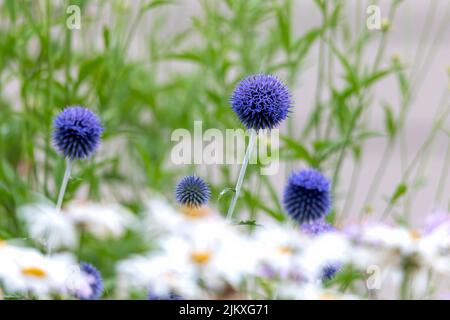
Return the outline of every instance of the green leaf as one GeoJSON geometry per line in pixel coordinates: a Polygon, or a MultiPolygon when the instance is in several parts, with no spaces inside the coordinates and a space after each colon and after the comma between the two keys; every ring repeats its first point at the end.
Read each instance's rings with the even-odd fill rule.
{"type": "Polygon", "coordinates": [[[396,125],[396,121],[395,121],[391,105],[387,103],[386,102],[383,106],[384,113],[385,119],[384,117],[385,123],[385,128],[388,135],[391,139],[395,136],[397,129],[396,125]]]}
{"type": "Polygon", "coordinates": [[[169,54],[164,58],[166,59],[171,60],[184,60],[189,61],[200,64],[205,64],[205,58],[200,55],[194,52],[182,52],[180,53],[173,54],[169,54]]]}
{"type": "Polygon", "coordinates": [[[340,2],[338,2],[331,15],[329,19],[328,20],[328,24],[331,28],[335,28],[338,24],[339,23],[339,19],[342,7],[342,3],[340,2]]]}
{"type": "Polygon", "coordinates": [[[81,84],[88,76],[92,74],[96,74],[96,71],[104,64],[104,60],[103,57],[99,56],[88,60],[83,61],[80,65],[78,75],[78,84],[81,84]]]}
{"type": "Polygon", "coordinates": [[[396,203],[403,195],[405,195],[408,189],[407,185],[403,183],[402,183],[397,186],[397,187],[389,202],[390,205],[392,205],[396,203]]]}
{"type": "Polygon", "coordinates": [[[308,164],[312,164],[314,163],[314,159],[308,151],[302,144],[291,138],[287,136],[282,135],[281,138],[290,150],[291,151],[293,152],[293,156],[296,158],[305,160],[308,164]]]}
{"type": "Polygon", "coordinates": [[[162,6],[167,5],[174,4],[174,1],[166,0],[153,0],[146,4],[145,4],[142,6],[140,11],[143,12],[156,8],[162,6]]]}
{"type": "Polygon", "coordinates": [[[104,27],[103,25],[103,41],[105,49],[108,49],[110,46],[110,32],[109,27],[105,25],[104,27]]]}
{"type": "Polygon", "coordinates": [[[279,34],[283,45],[286,52],[290,52],[289,51],[291,44],[291,31],[290,10],[286,9],[282,7],[279,7],[276,11],[276,15],[279,34]]]}
{"type": "Polygon", "coordinates": [[[228,188],[223,189],[220,193],[218,197],[218,201],[219,200],[226,194],[230,192],[235,193],[235,191],[236,193],[235,188],[228,187],[228,188]]]}
{"type": "Polygon", "coordinates": [[[381,79],[392,73],[394,70],[390,68],[388,68],[383,70],[377,71],[366,77],[362,80],[362,87],[367,87],[381,79]]]}
{"type": "Polygon", "coordinates": [[[286,216],[280,211],[275,210],[268,207],[267,206],[264,199],[260,199],[259,197],[254,196],[251,192],[247,190],[243,190],[244,197],[245,197],[248,204],[252,207],[257,208],[268,214],[280,222],[285,220],[286,216]]]}
{"type": "Polygon", "coordinates": [[[15,3],[16,5],[16,0],[6,0],[5,2],[5,6],[11,19],[11,21],[15,22],[16,20],[16,10],[15,3]]]}
{"type": "Polygon", "coordinates": [[[353,79],[353,74],[351,74],[351,82],[350,86],[349,86],[339,94],[341,100],[342,99],[347,99],[351,94],[355,93],[364,88],[366,88],[387,76],[391,74],[394,70],[394,69],[389,68],[387,69],[378,71],[368,76],[367,76],[360,80],[358,79],[353,79]]]}
{"type": "Polygon", "coordinates": [[[324,0],[314,0],[314,1],[319,8],[323,15],[326,15],[326,1],[324,0]]]}
{"type": "Polygon", "coordinates": [[[243,221],[236,222],[235,225],[239,225],[256,226],[262,226],[261,224],[257,224],[256,221],[256,220],[241,220],[243,221]]]}
{"type": "Polygon", "coordinates": [[[356,69],[355,69],[347,58],[344,53],[340,52],[336,46],[330,41],[328,41],[328,44],[333,52],[336,56],[342,65],[346,73],[345,77],[344,78],[351,84],[351,88],[355,88],[352,90],[359,88],[358,73],[356,69]]]}

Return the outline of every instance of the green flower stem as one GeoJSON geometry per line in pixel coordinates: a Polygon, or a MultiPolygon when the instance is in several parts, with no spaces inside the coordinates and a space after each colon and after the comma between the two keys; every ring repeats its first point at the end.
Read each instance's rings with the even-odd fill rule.
{"type": "MultiPolygon", "coordinates": [[[[64,175],[62,183],[59,191],[56,208],[56,213],[58,214],[61,212],[62,204],[66,188],[70,177],[72,165],[72,161],[70,159],[66,158],[66,166],[64,175]]],[[[52,245],[50,235],[48,235],[46,240],[46,244],[47,256],[51,257],[52,251],[52,245]]]]}
{"type": "Polygon", "coordinates": [[[250,129],[250,134],[249,143],[247,147],[246,153],[240,171],[234,194],[226,217],[227,221],[231,221],[236,204],[238,198],[245,174],[248,163],[253,150],[256,137],[256,130],[252,129],[250,129]]]}
{"type": "Polygon", "coordinates": [[[450,167],[450,139],[449,141],[446,153],[443,164],[438,185],[434,202],[435,206],[437,206],[441,205],[443,193],[445,188],[448,176],[448,174],[450,167]]]}
{"type": "Polygon", "coordinates": [[[56,208],[57,213],[60,213],[64,196],[70,176],[72,167],[72,162],[71,160],[67,158],[66,161],[66,167],[62,183],[59,192],[56,208]]]}

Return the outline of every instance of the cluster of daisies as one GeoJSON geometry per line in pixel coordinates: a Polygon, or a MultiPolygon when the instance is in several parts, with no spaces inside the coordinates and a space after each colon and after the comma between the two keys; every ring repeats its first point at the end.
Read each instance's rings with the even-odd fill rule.
{"type": "Polygon", "coordinates": [[[196,207],[180,203],[176,208],[163,198],[148,201],[137,230],[156,246],[147,253],[132,255],[116,265],[116,286],[117,298],[127,298],[131,297],[168,300],[179,299],[328,299],[419,298],[442,297],[442,289],[437,286],[450,276],[450,215],[443,212],[432,214],[423,229],[409,229],[404,227],[372,222],[348,224],[344,227],[333,226],[321,219],[299,225],[295,223],[281,224],[270,219],[262,219],[252,226],[228,222],[222,215],[206,204],[196,207]],[[406,282],[408,290],[405,296],[399,295],[406,282]]]}
{"type": "MultiPolygon", "coordinates": [[[[404,298],[445,297],[439,285],[446,287],[445,282],[450,277],[450,214],[441,212],[430,215],[423,228],[417,229],[372,222],[334,227],[321,219],[299,225],[295,223],[281,224],[270,219],[261,218],[256,225],[243,225],[229,222],[218,212],[206,203],[195,206],[180,203],[175,206],[161,196],[148,201],[138,215],[133,215],[123,207],[90,203],[70,203],[58,214],[52,206],[40,204],[26,206],[21,211],[31,237],[51,239],[52,254],[48,253],[45,241],[41,250],[28,247],[23,239],[0,241],[0,289],[4,298],[33,298],[96,299],[103,297],[118,299],[294,299],[342,299],[386,297],[398,299],[397,293],[408,283],[408,291],[404,298]],[[79,261],[76,255],[78,243],[74,240],[84,231],[100,241],[121,240],[127,231],[136,233],[153,246],[146,253],[130,254],[115,264],[114,278],[109,280],[111,290],[104,293],[102,276],[95,266],[79,261]],[[349,278],[351,285],[343,286],[349,278]],[[84,212],[82,219],[76,212],[84,212]],[[33,211],[39,218],[31,217],[33,211]],[[105,219],[95,218],[104,214],[105,219]]],[[[182,179],[177,189],[188,181],[202,181],[198,177],[182,179]]],[[[207,185],[202,185],[206,188],[203,195],[208,196],[207,185]]]]}
{"type": "MultiPolygon", "coordinates": [[[[430,297],[439,290],[433,284],[435,279],[445,279],[450,273],[450,216],[444,213],[432,215],[424,230],[412,230],[402,227],[371,223],[348,225],[339,228],[326,222],[332,204],[331,183],[321,171],[311,168],[292,172],[284,188],[282,202],[285,213],[290,217],[289,223],[281,224],[263,217],[254,224],[236,223],[233,216],[253,144],[249,143],[226,218],[208,203],[212,195],[208,183],[198,176],[192,175],[181,178],[175,189],[176,207],[163,198],[149,200],[144,211],[135,215],[119,205],[75,201],[63,206],[65,190],[70,179],[72,166],[75,161],[91,157],[99,147],[103,128],[99,117],[88,109],[79,106],[66,108],[55,118],[53,139],[56,150],[66,159],[67,165],[56,204],[42,202],[22,207],[18,214],[26,225],[30,239],[0,241],[0,297],[61,298],[98,299],[105,296],[101,273],[92,264],[82,261],[73,253],[80,247],[82,235],[88,233],[100,241],[107,241],[112,238],[121,239],[128,230],[138,234],[154,248],[145,254],[131,255],[116,264],[113,292],[106,294],[107,298],[186,299],[264,298],[268,299],[371,298],[380,294],[387,283],[394,288],[399,288],[401,298],[430,297]],[[31,240],[38,249],[26,247],[31,240]]],[[[292,108],[291,96],[286,85],[273,75],[257,74],[243,79],[237,86],[230,99],[232,109],[254,139],[258,130],[276,128],[286,119],[292,108]]]]}
{"type": "Polygon", "coordinates": [[[89,264],[84,262],[77,262],[76,257],[71,253],[60,253],[52,255],[47,255],[36,249],[25,246],[18,240],[0,241],[0,293],[1,298],[10,299],[21,299],[26,298],[33,299],[37,298],[44,299],[68,299],[72,298],[84,300],[99,299],[103,292],[103,283],[100,274],[96,268],[89,264]]]}
{"type": "Polygon", "coordinates": [[[53,204],[41,201],[34,204],[26,205],[20,208],[18,213],[27,230],[28,238],[24,239],[18,239],[0,240],[0,291],[3,287],[5,298],[62,298],[67,299],[74,298],[86,300],[101,298],[103,291],[103,282],[100,272],[92,265],[83,261],[79,261],[75,253],[78,253],[82,236],[88,234],[99,241],[105,241],[122,238],[128,230],[132,228],[135,223],[135,216],[125,208],[119,205],[93,203],[87,202],[71,202],[61,211],[57,211],[53,204]],[[28,247],[29,243],[33,243],[35,248],[28,247]]]}
{"type": "Polygon", "coordinates": [[[151,299],[202,299],[299,298],[304,289],[322,288],[324,283],[332,278],[342,265],[346,243],[334,228],[322,220],[305,224],[300,228],[288,224],[283,226],[271,220],[263,221],[255,226],[230,223],[206,203],[209,192],[208,185],[198,177],[191,176],[182,179],[177,186],[178,207],[174,207],[162,198],[149,201],[142,217],[139,232],[149,236],[149,240],[156,244],[155,248],[145,254],[134,255],[117,264],[117,287],[122,297],[136,296],[151,299]],[[303,289],[293,296],[285,284],[295,284],[303,289]]]}

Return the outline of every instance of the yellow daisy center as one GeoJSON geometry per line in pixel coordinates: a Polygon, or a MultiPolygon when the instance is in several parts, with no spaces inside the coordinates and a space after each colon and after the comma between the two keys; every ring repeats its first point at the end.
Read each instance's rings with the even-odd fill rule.
{"type": "Polygon", "coordinates": [[[181,209],[181,211],[187,218],[196,219],[204,217],[209,215],[210,214],[210,210],[208,207],[204,206],[198,207],[199,208],[194,207],[184,206],[181,209]]]}
{"type": "Polygon", "coordinates": [[[292,254],[293,252],[292,248],[291,248],[287,246],[283,246],[279,248],[279,252],[283,254],[292,254]]]}
{"type": "Polygon", "coordinates": [[[191,259],[196,263],[202,265],[206,264],[211,258],[211,252],[206,250],[202,250],[204,251],[194,251],[191,255],[191,259]]]}
{"type": "Polygon", "coordinates": [[[414,230],[410,230],[410,235],[413,240],[419,240],[421,236],[420,235],[419,231],[412,229],[414,230]]]}
{"type": "Polygon", "coordinates": [[[46,272],[42,269],[38,267],[24,267],[26,268],[22,268],[21,273],[27,276],[38,278],[43,278],[46,276],[46,272]]]}
{"type": "Polygon", "coordinates": [[[0,247],[5,247],[6,245],[6,241],[0,239],[0,247]]]}

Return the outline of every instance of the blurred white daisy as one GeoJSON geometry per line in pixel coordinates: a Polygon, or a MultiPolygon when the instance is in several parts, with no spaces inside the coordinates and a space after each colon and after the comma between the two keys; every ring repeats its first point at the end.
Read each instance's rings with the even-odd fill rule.
{"type": "Polygon", "coordinates": [[[254,274],[258,261],[253,253],[251,243],[244,236],[239,234],[228,224],[224,221],[203,221],[203,222],[192,225],[189,234],[175,235],[162,239],[161,243],[162,249],[181,270],[189,270],[193,277],[201,281],[211,290],[220,291],[224,289],[229,285],[236,287],[242,282],[246,275],[254,274]]]}
{"type": "Polygon", "coordinates": [[[300,284],[293,282],[284,282],[279,285],[278,295],[277,298],[279,299],[302,300],[352,300],[357,298],[352,295],[348,294],[344,294],[335,290],[331,289],[326,289],[321,286],[311,283],[304,284],[300,284]]]}
{"type": "Polygon", "coordinates": [[[119,238],[125,234],[126,230],[134,226],[135,218],[126,208],[116,204],[102,204],[86,202],[72,202],[65,208],[65,214],[78,226],[83,228],[93,235],[100,239],[119,238]]]}
{"type": "Polygon", "coordinates": [[[261,254],[261,266],[260,271],[262,271],[264,276],[276,275],[284,278],[290,275],[293,270],[300,273],[295,264],[296,256],[299,255],[306,238],[302,236],[298,230],[276,224],[268,224],[263,227],[257,229],[254,234],[255,247],[261,254]]]}
{"type": "Polygon", "coordinates": [[[450,272],[450,224],[448,220],[442,219],[440,224],[435,221],[432,228],[425,228],[426,232],[418,230],[379,224],[366,226],[362,226],[358,235],[354,238],[356,249],[352,251],[352,259],[355,264],[366,265],[374,264],[383,265],[385,268],[389,266],[396,266],[401,269],[405,259],[413,260],[413,263],[418,267],[428,267],[440,272],[450,272]],[[365,260],[361,257],[365,254],[365,260]]]}
{"type": "Polygon", "coordinates": [[[362,231],[358,239],[360,241],[375,246],[394,250],[398,250],[402,254],[410,254],[416,250],[420,236],[417,230],[412,230],[402,227],[396,227],[384,224],[373,224],[373,225],[362,226],[362,231]]]}
{"type": "Polygon", "coordinates": [[[302,254],[298,256],[297,264],[300,269],[304,271],[304,275],[311,281],[321,281],[325,278],[331,277],[333,273],[337,271],[340,267],[348,262],[348,258],[350,254],[351,248],[349,243],[345,237],[341,233],[335,232],[325,233],[312,238],[306,243],[302,254]]]}
{"type": "Polygon", "coordinates": [[[36,242],[47,247],[51,247],[52,249],[65,248],[72,248],[76,247],[78,240],[77,232],[73,223],[64,212],[58,213],[52,204],[42,202],[24,206],[19,209],[19,216],[25,221],[30,237],[36,242]]]}
{"type": "Polygon", "coordinates": [[[249,276],[255,275],[259,260],[253,242],[246,236],[239,233],[223,220],[212,220],[206,219],[190,225],[190,231],[178,234],[168,235],[159,239],[160,249],[146,256],[136,256],[119,264],[118,271],[122,287],[130,286],[131,287],[150,288],[153,295],[166,296],[174,293],[185,298],[204,298],[209,293],[219,294],[231,287],[236,289],[249,276]]]}
{"type": "Polygon", "coordinates": [[[208,206],[202,206],[198,208],[184,206],[176,209],[169,205],[167,201],[162,198],[157,198],[149,201],[146,206],[144,221],[144,226],[153,232],[157,232],[161,233],[168,232],[180,234],[181,233],[190,232],[191,226],[204,221],[220,221],[224,219],[216,212],[208,206]]]}
{"type": "Polygon", "coordinates": [[[17,293],[26,294],[33,294],[40,298],[49,298],[55,295],[61,295],[66,296],[68,293],[66,282],[69,276],[69,271],[75,260],[73,256],[69,254],[58,254],[51,257],[45,256],[35,249],[10,245],[7,243],[0,246],[0,280],[3,284],[5,289],[8,294],[13,294],[17,293]]]}
{"type": "Polygon", "coordinates": [[[164,254],[154,254],[147,256],[135,256],[121,262],[117,266],[118,281],[122,292],[129,292],[133,290],[144,291],[146,292],[150,290],[157,296],[166,297],[174,293],[181,296],[186,299],[191,298],[202,298],[201,290],[192,274],[191,269],[183,270],[182,266],[178,265],[172,260],[173,256],[169,256],[164,254]]]}
{"type": "Polygon", "coordinates": [[[441,274],[450,274],[450,220],[443,220],[440,224],[436,224],[432,229],[428,229],[427,232],[422,235],[418,245],[418,250],[422,259],[425,264],[435,271],[441,274]]]}

